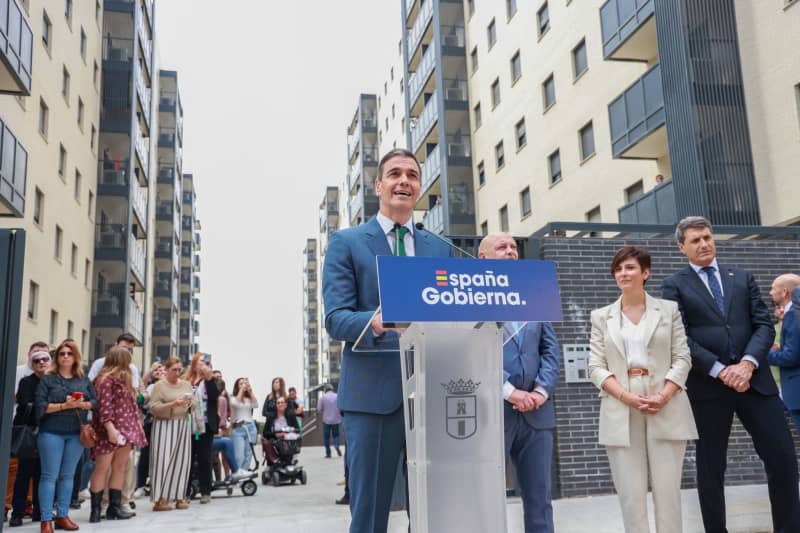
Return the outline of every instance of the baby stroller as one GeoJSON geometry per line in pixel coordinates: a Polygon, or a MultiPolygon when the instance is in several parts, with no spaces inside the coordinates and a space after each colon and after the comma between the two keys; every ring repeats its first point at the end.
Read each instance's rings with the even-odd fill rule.
{"type": "Polygon", "coordinates": [[[294,457],[301,452],[301,438],[291,440],[285,439],[262,439],[262,449],[267,466],[262,473],[262,484],[266,485],[271,481],[275,487],[287,483],[294,484],[298,479],[303,486],[307,483],[307,473],[294,457]],[[276,460],[270,460],[270,456],[276,460]]]}

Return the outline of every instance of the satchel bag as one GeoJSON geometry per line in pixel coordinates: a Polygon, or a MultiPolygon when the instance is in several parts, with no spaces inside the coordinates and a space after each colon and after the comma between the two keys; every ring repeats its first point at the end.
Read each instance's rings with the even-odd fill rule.
{"type": "MultiPolygon", "coordinates": [[[[14,456],[21,459],[28,459],[38,457],[38,447],[37,443],[38,427],[24,424],[12,426],[12,435],[10,453],[14,456]]],[[[32,409],[32,404],[28,403],[23,420],[28,419],[32,409]]]]}
{"type": "Polygon", "coordinates": [[[79,438],[82,445],[86,448],[90,449],[95,447],[97,438],[96,433],[92,425],[89,423],[84,424],[80,416],[76,410],[75,413],[77,418],[78,418],[80,426],[80,431],[79,438]]]}

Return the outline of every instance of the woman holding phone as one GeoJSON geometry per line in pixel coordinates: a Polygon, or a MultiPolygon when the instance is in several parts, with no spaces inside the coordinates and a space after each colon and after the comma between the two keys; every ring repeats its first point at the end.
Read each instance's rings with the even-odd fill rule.
{"type": "Polygon", "coordinates": [[[126,468],[132,445],[141,448],[147,445],[136,402],[136,392],[132,385],[132,377],[130,369],[131,353],[125,348],[113,346],[107,354],[103,366],[95,381],[98,398],[98,407],[93,423],[97,436],[97,441],[94,449],[95,467],[91,480],[91,506],[90,523],[100,522],[102,496],[108,479],[109,503],[105,517],[109,520],[132,518],[132,514],[121,509],[121,492],[125,477],[126,468]]]}
{"type": "Polygon", "coordinates": [[[41,378],[35,393],[35,407],[39,425],[37,441],[41,465],[41,474],[39,484],[39,501],[41,512],[41,533],[53,533],[53,502],[57,495],[55,524],[60,530],[77,530],[78,526],[69,519],[68,513],[75,470],[84,448],[80,441],[80,426],[87,421],[87,412],[96,406],[95,392],[89,380],[83,375],[80,350],[74,341],[65,340],[54,351],[56,358],[49,371],[41,378]]]}
{"type": "Polygon", "coordinates": [[[150,410],[153,417],[152,438],[150,442],[150,458],[151,500],[154,504],[153,511],[168,511],[172,509],[171,502],[176,502],[175,509],[186,509],[190,506],[186,499],[191,461],[191,431],[189,423],[189,415],[192,405],[193,391],[190,383],[182,379],[183,365],[177,357],[172,356],[164,362],[165,378],[157,382],[152,389],[150,396],[150,410]]]}

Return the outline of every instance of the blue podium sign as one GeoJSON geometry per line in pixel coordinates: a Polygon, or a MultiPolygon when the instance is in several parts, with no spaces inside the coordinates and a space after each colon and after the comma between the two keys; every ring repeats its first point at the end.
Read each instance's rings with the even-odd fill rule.
{"type": "Polygon", "coordinates": [[[377,263],[382,317],[384,322],[416,322],[559,321],[563,318],[555,263],[551,261],[529,260],[505,260],[417,257],[377,256],[377,263]]]}

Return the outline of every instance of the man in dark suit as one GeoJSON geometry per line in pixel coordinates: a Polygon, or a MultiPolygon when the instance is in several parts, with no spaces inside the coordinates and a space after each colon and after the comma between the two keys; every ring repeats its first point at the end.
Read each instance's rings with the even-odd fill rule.
{"type": "MultiPolygon", "coordinates": [[[[515,323],[504,323],[503,367],[504,429],[506,456],[510,456],[514,464],[522,495],[525,533],[554,533],[551,499],[551,476],[553,437],[555,425],[555,413],[552,398],[559,372],[560,348],[551,323],[527,323],[521,327],[515,323]]],[[[518,255],[517,245],[513,238],[504,232],[486,236],[481,242],[479,249],[479,258],[517,260],[518,255]]]]}
{"type": "Polygon", "coordinates": [[[364,225],[335,232],[329,243],[323,270],[323,293],[326,329],[333,339],[345,341],[340,373],[338,407],[343,413],[346,438],[351,517],[350,533],[374,533],[386,531],[394,481],[405,442],[399,345],[399,330],[384,327],[380,313],[374,313],[379,305],[378,283],[375,258],[379,255],[451,256],[451,247],[426,231],[414,227],[412,214],[420,194],[420,166],[412,152],[396,148],[381,159],[375,184],[379,202],[379,213],[364,225]],[[354,352],[354,343],[366,328],[365,334],[354,352]]]}
{"type": "Polygon", "coordinates": [[[776,307],[783,310],[780,345],[775,345],[768,355],[767,361],[770,365],[780,367],[781,396],[795,423],[796,427],[800,430],[800,378],[800,345],[800,332],[796,318],[800,311],[796,309],[792,299],[792,293],[795,288],[800,287],[800,276],[793,274],[783,274],[774,280],[771,287],[770,295],[776,307]]]}
{"type": "Polygon", "coordinates": [[[752,437],[758,455],[764,463],[767,476],[774,532],[786,533],[800,532],[800,498],[798,494],[798,473],[794,447],[778,393],[767,362],[767,356],[775,334],[771,319],[752,274],[744,269],[718,265],[711,224],[703,217],[688,217],[677,223],[676,234],[679,250],[689,259],[689,266],[665,279],[662,284],[663,298],[677,301],[682,315],[692,358],[692,368],[687,381],[687,388],[699,434],[696,446],[698,492],[705,530],[709,533],[726,533],[724,487],[727,449],[734,412],[752,437]]]}

